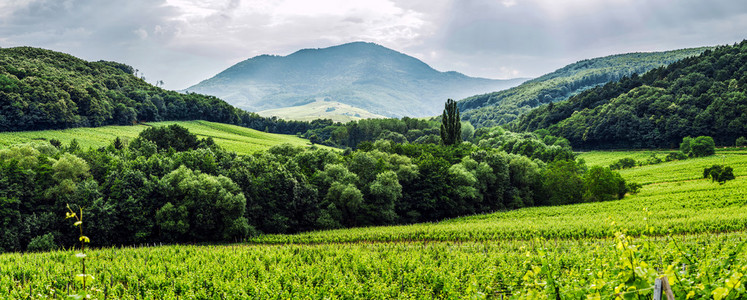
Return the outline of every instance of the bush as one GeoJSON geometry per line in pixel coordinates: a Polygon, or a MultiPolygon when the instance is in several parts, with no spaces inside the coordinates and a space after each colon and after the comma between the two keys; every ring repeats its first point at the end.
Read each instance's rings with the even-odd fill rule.
{"type": "Polygon", "coordinates": [[[54,234],[50,233],[32,238],[30,242],[27,247],[27,251],[34,252],[49,251],[54,250],[58,247],[54,242],[54,234]]]}
{"type": "Polygon", "coordinates": [[[747,137],[746,139],[743,135],[742,137],[737,138],[735,144],[738,147],[743,147],[747,146],[747,137]]]}
{"type": "Polygon", "coordinates": [[[685,154],[691,157],[700,157],[709,156],[715,154],[715,144],[713,139],[709,136],[700,136],[696,138],[685,137],[680,145],[680,150],[685,154]]]}
{"type": "Polygon", "coordinates": [[[656,156],[656,155],[652,153],[646,161],[645,164],[648,165],[658,164],[662,162],[662,160],[656,156]]]}
{"type": "Polygon", "coordinates": [[[673,153],[669,153],[665,158],[665,161],[670,162],[668,161],[683,160],[687,159],[687,157],[684,153],[680,152],[671,152],[673,153]]]}
{"type": "Polygon", "coordinates": [[[704,168],[703,174],[704,178],[712,178],[712,180],[720,183],[721,184],[725,183],[727,180],[731,180],[735,179],[732,168],[728,166],[718,165],[714,165],[709,168],[704,168]]]}
{"type": "Polygon", "coordinates": [[[631,182],[626,184],[626,189],[628,193],[633,194],[637,194],[640,190],[642,187],[642,185],[638,183],[631,182]]]}
{"type": "Polygon", "coordinates": [[[585,202],[593,202],[608,201],[623,198],[627,191],[625,181],[619,173],[611,171],[610,168],[595,166],[588,170],[584,177],[584,181],[586,188],[586,190],[583,197],[585,202]]]}
{"type": "Polygon", "coordinates": [[[611,165],[610,164],[610,169],[614,170],[630,168],[634,167],[636,165],[636,161],[634,159],[630,158],[622,158],[616,162],[611,165]]]}

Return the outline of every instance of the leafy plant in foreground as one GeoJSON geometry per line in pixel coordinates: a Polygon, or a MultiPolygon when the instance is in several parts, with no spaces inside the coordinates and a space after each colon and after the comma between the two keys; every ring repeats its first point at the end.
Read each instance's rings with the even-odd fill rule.
{"type": "Polygon", "coordinates": [[[68,211],[66,214],[66,219],[73,218],[75,221],[73,225],[78,227],[80,232],[79,237],[80,246],[81,252],[75,254],[75,257],[81,260],[81,273],[76,275],[76,280],[81,280],[83,285],[83,289],[85,290],[87,281],[95,278],[91,275],[86,273],[86,267],[85,262],[86,258],[85,249],[85,244],[90,243],[90,239],[87,236],[83,235],[83,209],[79,206],[79,214],[77,214],[72,210],[68,203],[67,207],[68,211]]]}

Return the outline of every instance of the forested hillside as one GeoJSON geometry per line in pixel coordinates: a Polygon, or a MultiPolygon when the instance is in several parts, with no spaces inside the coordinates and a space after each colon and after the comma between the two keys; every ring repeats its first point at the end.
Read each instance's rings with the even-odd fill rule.
{"type": "Polygon", "coordinates": [[[68,128],[73,127],[133,124],[142,121],[187,120],[205,120],[239,125],[269,132],[293,134],[331,123],[331,121],[303,122],[288,122],[274,118],[263,118],[256,114],[242,111],[215,97],[191,93],[183,94],[158,88],[135,76],[135,68],[120,63],[104,61],[90,62],[63,53],[31,47],[0,48],[0,131],[15,131],[68,128]]]}
{"type": "Polygon", "coordinates": [[[717,145],[734,145],[736,139],[747,132],[747,47],[747,40],[732,46],[723,46],[708,50],[698,57],[687,58],[668,66],[655,69],[640,76],[632,76],[588,90],[564,102],[547,104],[527,114],[511,125],[514,130],[529,131],[546,128],[553,134],[567,138],[575,148],[615,148],[676,147],[684,136],[712,136],[717,145]]]}
{"type": "Polygon", "coordinates": [[[462,114],[462,120],[469,121],[476,127],[484,127],[505,124],[543,104],[562,101],[583,91],[596,86],[617,80],[636,73],[641,74],[652,69],[669,64],[684,58],[697,55],[709,48],[703,47],[662,52],[621,54],[579,61],[510,89],[482,95],[473,96],[459,101],[458,105],[462,114]]]}
{"type": "Polygon", "coordinates": [[[69,247],[74,233],[62,217],[66,205],[85,207],[89,235],[96,237],[93,246],[117,245],[150,242],[196,242],[235,241],[259,233],[291,233],[324,229],[421,222],[521,207],[615,200],[623,197],[627,191],[626,183],[619,174],[607,168],[586,166],[575,158],[566,141],[552,137],[510,133],[498,128],[482,133],[477,146],[469,143],[452,146],[433,144],[397,144],[385,139],[345,153],[333,150],[282,145],[244,156],[222,149],[210,138],[200,139],[181,126],[171,125],[167,127],[149,127],[128,143],[116,139],[106,147],[83,149],[75,142],[56,146],[46,142],[18,145],[0,150],[0,212],[0,251],[22,251],[35,240],[50,239],[69,247]],[[569,192],[554,193],[559,189],[569,192]]]}

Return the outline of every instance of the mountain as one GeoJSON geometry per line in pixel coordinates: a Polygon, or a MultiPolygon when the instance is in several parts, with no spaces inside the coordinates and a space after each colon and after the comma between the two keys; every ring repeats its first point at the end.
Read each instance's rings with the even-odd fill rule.
{"type": "Polygon", "coordinates": [[[295,133],[326,126],[333,121],[298,122],[267,118],[238,109],[215,97],[191,93],[187,94],[170,91],[154,86],[135,76],[133,67],[121,63],[104,61],[89,62],[64,53],[29,47],[0,48],[0,131],[17,131],[112,125],[127,125],[145,121],[186,120],[204,120],[238,125],[274,133],[295,133]]]}
{"type": "Polygon", "coordinates": [[[458,106],[462,115],[462,120],[468,121],[476,127],[486,127],[505,124],[528,112],[532,109],[543,104],[562,101],[587,89],[637,73],[641,74],[649,70],[672,63],[687,57],[698,55],[709,48],[704,47],[661,52],[620,54],[598,58],[583,60],[566,66],[553,72],[525,82],[516,87],[501,91],[471,97],[458,101],[458,106]]]}
{"type": "Polygon", "coordinates": [[[391,117],[411,116],[415,117],[432,116],[440,113],[447,98],[459,99],[471,95],[508,88],[521,83],[523,79],[497,80],[469,77],[457,72],[439,72],[418,59],[373,43],[355,42],[321,49],[303,49],[287,56],[260,55],[236,64],[213,77],[186,89],[187,91],[214,95],[238,107],[252,111],[259,111],[304,105],[315,102],[340,102],[375,114],[391,117]]]}
{"type": "Polygon", "coordinates": [[[703,52],[701,56],[687,58],[669,65],[652,70],[640,76],[632,76],[588,90],[565,101],[542,106],[526,114],[509,127],[515,130],[532,131],[546,128],[551,134],[567,138],[575,148],[613,148],[676,147],[683,137],[706,135],[713,137],[717,145],[734,145],[736,139],[747,134],[747,40],[732,46],[722,46],[703,52]]]}

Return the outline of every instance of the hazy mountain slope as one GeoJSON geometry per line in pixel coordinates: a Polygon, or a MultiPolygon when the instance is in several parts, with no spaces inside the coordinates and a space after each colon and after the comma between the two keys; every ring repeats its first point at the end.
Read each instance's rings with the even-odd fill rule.
{"type": "Polygon", "coordinates": [[[469,97],[458,102],[459,107],[462,114],[462,120],[470,121],[475,127],[484,127],[505,124],[534,108],[543,104],[562,101],[587,89],[631,75],[635,73],[641,74],[649,70],[666,65],[687,57],[698,55],[709,48],[703,47],[662,52],[644,53],[631,53],[584,60],[571,64],[546,75],[525,82],[517,87],[497,92],[469,97]]]}
{"type": "Polygon", "coordinates": [[[366,110],[372,113],[391,117],[410,116],[429,116],[438,114],[443,108],[443,103],[449,98],[459,99],[470,95],[509,88],[524,80],[494,80],[469,77],[456,72],[439,72],[417,59],[376,44],[356,42],[322,49],[304,49],[287,56],[276,56],[262,55],[241,62],[206,80],[185,90],[217,96],[240,108],[256,111],[303,105],[319,100],[339,102],[366,110]]]}
{"type": "Polygon", "coordinates": [[[630,148],[653,147],[676,147],[684,136],[712,135],[717,145],[734,145],[735,139],[747,134],[747,40],[733,46],[723,46],[705,51],[702,55],[682,60],[665,67],[655,69],[641,76],[634,76],[588,90],[566,101],[543,106],[532,111],[511,124],[512,129],[530,131],[546,127],[554,135],[566,137],[577,148],[630,148]]]}

